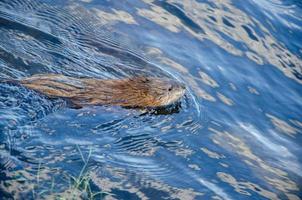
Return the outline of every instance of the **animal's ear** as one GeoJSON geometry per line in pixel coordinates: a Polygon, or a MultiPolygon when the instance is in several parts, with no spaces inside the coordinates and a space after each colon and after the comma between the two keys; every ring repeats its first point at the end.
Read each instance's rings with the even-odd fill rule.
{"type": "Polygon", "coordinates": [[[129,78],[134,81],[139,81],[143,83],[148,83],[150,80],[151,79],[143,75],[140,75],[140,76],[129,78]]]}
{"type": "Polygon", "coordinates": [[[142,79],[144,83],[146,83],[150,81],[151,80],[147,77],[143,76],[142,79]]]}

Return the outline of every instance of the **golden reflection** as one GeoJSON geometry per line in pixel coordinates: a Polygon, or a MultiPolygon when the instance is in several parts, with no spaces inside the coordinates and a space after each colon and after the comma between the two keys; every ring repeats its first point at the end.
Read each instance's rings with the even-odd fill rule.
{"type": "Polygon", "coordinates": [[[96,8],[93,8],[92,11],[96,13],[96,14],[99,18],[102,23],[120,22],[123,22],[127,24],[138,24],[132,16],[132,15],[124,11],[120,10],[112,9],[113,13],[106,12],[96,8]]]}
{"type": "Polygon", "coordinates": [[[147,49],[147,54],[151,56],[156,58],[157,59],[162,63],[166,65],[170,66],[174,68],[180,72],[183,73],[189,73],[188,69],[180,64],[172,60],[167,57],[164,56],[162,51],[159,49],[154,47],[150,47],[148,48],[147,49]]]}
{"type": "Polygon", "coordinates": [[[188,75],[184,77],[183,77],[186,81],[192,88],[198,96],[208,101],[214,102],[217,100],[214,97],[201,88],[196,81],[195,81],[193,76],[189,75],[188,75]]]}
{"type": "Polygon", "coordinates": [[[234,102],[229,98],[222,94],[218,92],[217,93],[217,97],[225,104],[229,106],[233,106],[234,104],[234,102]]]}
{"type": "Polygon", "coordinates": [[[210,151],[209,149],[202,147],[204,148],[200,148],[201,152],[202,151],[210,157],[216,159],[226,158],[225,157],[224,155],[220,155],[217,153],[213,151],[210,151]]]}
{"type": "Polygon", "coordinates": [[[187,166],[197,171],[201,170],[201,168],[196,164],[190,164],[187,166]]]}
{"type": "Polygon", "coordinates": [[[256,63],[261,65],[267,62],[281,70],[286,76],[295,80],[302,84],[302,80],[299,79],[294,75],[295,71],[302,73],[300,67],[302,63],[301,59],[292,53],[271,34],[269,30],[262,25],[261,22],[239,9],[235,7],[231,0],[226,0],[214,1],[210,4],[191,0],[186,1],[170,0],[168,2],[173,5],[179,5],[184,11],[186,15],[200,27],[202,27],[202,31],[196,32],[181,21],[177,16],[154,4],[150,1],[145,1],[150,5],[151,9],[138,9],[137,12],[139,15],[148,19],[168,30],[172,32],[178,32],[184,30],[196,38],[200,40],[208,39],[225,50],[234,55],[241,56],[245,56],[256,63]],[[225,36],[226,36],[237,42],[243,43],[247,50],[240,49],[234,46],[225,36]],[[262,36],[253,30],[257,27],[263,34],[262,36]]]}
{"type": "Polygon", "coordinates": [[[255,88],[254,88],[250,86],[248,86],[248,89],[251,94],[261,95],[260,94],[255,88]]]}
{"type": "MultiPolygon", "coordinates": [[[[44,199],[55,199],[54,196],[58,197],[63,195],[61,193],[49,194],[53,192],[54,186],[50,186],[55,182],[53,177],[58,175],[62,176],[57,169],[51,169],[47,167],[43,166],[43,167],[36,169],[29,167],[23,170],[14,169],[14,171],[10,171],[8,170],[4,171],[5,175],[10,178],[6,180],[0,182],[0,188],[5,188],[5,191],[13,196],[13,199],[24,199],[24,195],[32,196],[33,199],[42,199],[46,196],[48,197],[44,199]],[[40,193],[42,191],[47,191],[45,195],[40,193]],[[52,196],[54,198],[47,198],[52,196]]],[[[60,185],[64,183],[56,183],[56,187],[60,185]]]]}
{"type": "Polygon", "coordinates": [[[287,196],[289,200],[301,200],[300,197],[299,197],[296,195],[290,194],[286,194],[286,196],[287,196]]]}
{"type": "Polygon", "coordinates": [[[219,87],[218,83],[208,75],[204,72],[200,71],[199,70],[199,74],[203,83],[205,83],[205,84],[210,86],[214,88],[219,87]]]}
{"type": "Polygon", "coordinates": [[[263,65],[264,63],[263,59],[258,55],[255,53],[248,51],[245,53],[248,58],[256,63],[260,65],[263,65]]]}
{"type": "Polygon", "coordinates": [[[168,132],[168,131],[173,129],[173,126],[171,125],[166,125],[168,126],[164,126],[160,128],[162,133],[164,133],[168,132]]]}
{"type": "Polygon", "coordinates": [[[278,196],[274,193],[264,189],[258,185],[254,183],[250,182],[238,181],[232,175],[222,172],[217,172],[216,174],[217,176],[220,180],[229,184],[235,189],[235,191],[244,195],[250,196],[253,195],[246,190],[252,190],[252,191],[257,193],[260,195],[269,199],[278,199],[278,196]]]}
{"type": "Polygon", "coordinates": [[[284,133],[292,137],[296,134],[298,130],[290,125],[286,122],[270,114],[266,114],[266,116],[270,119],[272,123],[275,127],[275,128],[284,133]]]}
{"type": "Polygon", "coordinates": [[[151,9],[137,9],[137,14],[146,18],[158,24],[172,32],[179,32],[180,30],[179,28],[181,24],[180,20],[176,17],[172,15],[168,12],[162,8],[158,6],[152,4],[151,7],[151,9]]]}
{"type": "MultiPolygon", "coordinates": [[[[290,190],[294,190],[299,191],[299,189],[297,185],[292,181],[288,179],[286,179],[274,178],[265,176],[265,178],[269,184],[273,186],[277,189],[285,193],[286,195],[291,194],[287,192],[290,190]]],[[[295,195],[293,194],[292,194],[290,195],[295,195]]]]}
{"type": "Polygon", "coordinates": [[[241,139],[233,134],[226,131],[220,131],[213,128],[208,129],[215,134],[212,139],[214,143],[228,150],[237,154],[242,157],[242,160],[254,170],[256,170],[256,174],[265,180],[269,184],[275,188],[287,194],[291,194],[290,191],[299,191],[298,185],[293,181],[289,178],[287,172],[280,169],[272,166],[267,163],[255,154],[252,151],[248,145],[241,139]]]}
{"type": "Polygon", "coordinates": [[[227,168],[229,167],[230,166],[224,163],[219,162],[220,165],[226,168],[227,168]]]}
{"type": "Polygon", "coordinates": [[[152,188],[153,189],[163,193],[167,193],[173,200],[174,198],[181,199],[185,199],[192,200],[203,195],[202,193],[197,192],[190,188],[179,188],[171,186],[160,181],[154,180],[145,179],[143,175],[141,176],[136,176],[135,182],[139,183],[139,187],[132,184],[129,180],[129,175],[124,169],[118,168],[106,168],[106,174],[110,173],[113,177],[117,177],[113,180],[106,177],[102,177],[102,174],[92,173],[91,178],[94,184],[95,184],[100,188],[102,188],[102,191],[110,193],[113,190],[124,190],[137,195],[141,199],[149,199],[142,189],[152,188]]]}
{"type": "Polygon", "coordinates": [[[179,147],[174,150],[172,151],[176,154],[174,155],[180,156],[186,158],[189,156],[193,155],[195,152],[192,150],[188,148],[179,147]]]}
{"type": "Polygon", "coordinates": [[[162,54],[164,53],[159,49],[154,47],[151,47],[147,49],[147,54],[153,58],[155,60],[157,60],[163,64],[168,65],[168,66],[173,68],[185,75],[185,76],[182,77],[186,82],[193,90],[198,96],[208,101],[212,101],[213,102],[217,100],[199,86],[196,80],[200,80],[200,79],[195,77],[190,74],[186,67],[182,66],[181,64],[177,63],[169,58],[168,58],[162,54]]]}

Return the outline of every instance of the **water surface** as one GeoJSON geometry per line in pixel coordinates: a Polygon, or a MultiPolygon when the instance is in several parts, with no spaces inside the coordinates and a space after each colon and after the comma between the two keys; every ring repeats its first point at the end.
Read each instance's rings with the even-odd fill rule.
{"type": "Polygon", "coordinates": [[[71,109],[63,99],[50,99],[43,95],[14,84],[0,83],[0,196],[4,199],[54,199],[59,198],[94,199],[301,199],[302,171],[301,148],[302,136],[302,68],[302,6],[300,1],[258,0],[237,1],[233,0],[210,1],[206,0],[168,1],[137,0],[125,1],[70,0],[66,1],[1,0],[0,5],[0,79],[19,79],[41,73],[55,73],[76,77],[119,78],[143,75],[172,78],[184,83],[188,90],[180,102],[182,106],[159,111],[148,111],[107,106],[99,106],[71,109]]]}

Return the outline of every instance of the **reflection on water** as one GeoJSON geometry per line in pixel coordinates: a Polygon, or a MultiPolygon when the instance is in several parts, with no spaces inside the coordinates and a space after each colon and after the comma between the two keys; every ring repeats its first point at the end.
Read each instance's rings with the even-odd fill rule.
{"type": "Polygon", "coordinates": [[[186,1],[171,0],[167,1],[97,1],[93,0],[71,1],[33,1],[9,0],[0,2],[0,79],[19,79],[40,73],[57,73],[77,77],[118,78],[144,74],[161,77],[170,77],[184,83],[187,88],[185,97],[176,106],[151,111],[107,106],[86,107],[81,109],[71,109],[63,99],[51,99],[15,84],[4,82],[0,83],[0,165],[1,171],[0,194],[3,199],[54,199],[58,198],[91,199],[99,198],[104,199],[301,199],[301,136],[302,124],[301,105],[302,55],[301,46],[302,9],[300,1],[259,0],[237,1],[233,0],[207,1],[190,0],[186,1]]]}

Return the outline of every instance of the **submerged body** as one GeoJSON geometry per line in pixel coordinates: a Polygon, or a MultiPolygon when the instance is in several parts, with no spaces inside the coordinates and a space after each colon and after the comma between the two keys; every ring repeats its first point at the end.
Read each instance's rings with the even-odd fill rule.
{"type": "Polygon", "coordinates": [[[173,80],[153,77],[137,77],[121,79],[104,79],[82,78],[77,78],[56,74],[43,74],[39,75],[35,75],[24,79],[19,82],[26,87],[44,94],[50,97],[62,97],[70,100],[75,105],[79,107],[87,105],[115,105],[127,107],[160,107],[169,105],[180,99],[185,94],[185,87],[181,84],[173,80]]]}

